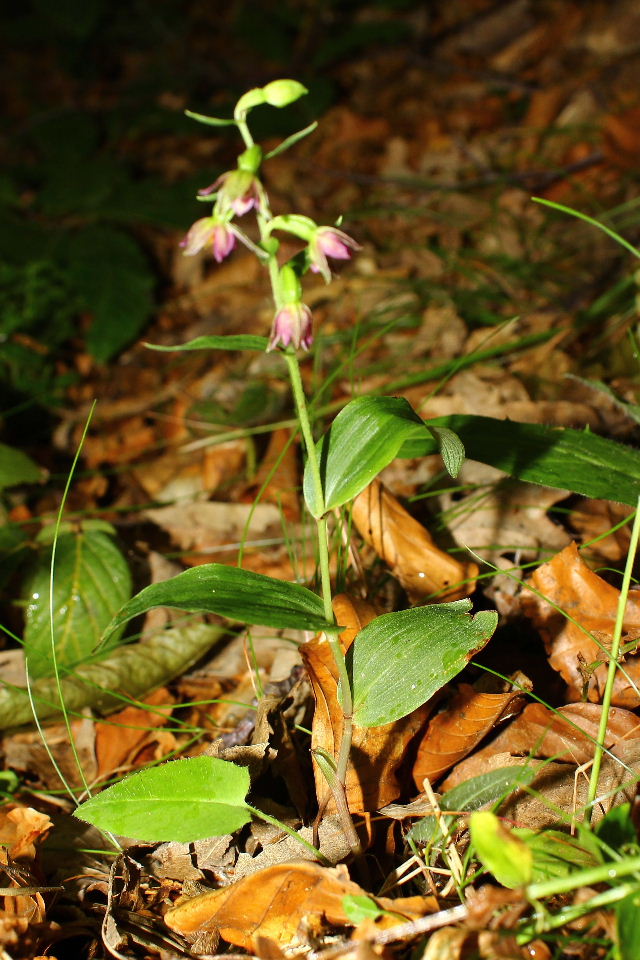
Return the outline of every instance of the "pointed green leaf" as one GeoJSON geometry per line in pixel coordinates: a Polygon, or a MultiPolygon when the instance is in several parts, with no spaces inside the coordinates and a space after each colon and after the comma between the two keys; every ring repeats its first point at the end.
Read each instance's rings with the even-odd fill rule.
{"type": "MultiPolygon", "coordinates": [[[[472,415],[454,415],[427,421],[429,427],[445,427],[457,434],[464,445],[467,457],[491,465],[520,480],[573,491],[590,497],[615,501],[635,506],[640,492],[640,451],[628,446],[599,436],[587,431],[516,422],[472,415]]],[[[419,457],[438,451],[433,437],[424,438],[417,434],[403,443],[398,455],[402,457],[419,457]]]]}
{"type": "Polygon", "coordinates": [[[212,335],[198,337],[184,344],[166,346],[148,343],[143,344],[148,348],[152,350],[167,352],[173,352],[199,350],[235,350],[244,351],[253,350],[265,352],[268,342],[268,338],[255,335],[238,335],[218,336],[212,335]]]}
{"type": "Polygon", "coordinates": [[[185,843],[234,832],[252,819],[244,802],[251,781],[247,769],[213,757],[199,756],[170,762],[144,770],[120,781],[84,803],[74,812],[74,816],[99,828],[121,836],[148,842],[175,841],[185,843]]]}
{"type": "Polygon", "coordinates": [[[473,813],[470,818],[471,839],[477,855],[485,868],[493,874],[500,884],[508,888],[513,889],[527,885],[531,880],[532,872],[533,854],[527,845],[504,826],[495,814],[486,811],[473,813]]]}
{"type": "Polygon", "coordinates": [[[278,629],[337,630],[336,626],[327,622],[324,617],[322,599],[303,586],[234,567],[215,563],[193,567],[168,580],[150,585],[141,591],[122,607],[105,632],[105,638],[133,618],[159,606],[165,606],[198,613],[212,613],[245,623],[268,626],[278,629]]]}
{"type": "Polygon", "coordinates": [[[270,159],[282,153],[291,147],[296,143],[314,131],[318,125],[317,121],[314,121],[306,127],[292,134],[265,155],[265,159],[270,159]]]}
{"type": "Polygon", "coordinates": [[[185,115],[190,118],[200,123],[207,125],[219,127],[234,125],[236,125],[236,119],[226,119],[206,116],[189,110],[185,110],[185,115]]]}
{"type": "MultiPolygon", "coordinates": [[[[85,530],[59,536],[55,556],[53,603],[53,625],[56,660],[61,669],[80,663],[91,655],[99,642],[102,632],[131,593],[131,578],[127,563],[111,537],[101,531],[85,530]]],[[[24,643],[30,675],[35,679],[53,675],[49,599],[51,548],[40,556],[34,572],[26,584],[25,597],[27,601],[24,643]]],[[[112,646],[118,636],[112,636],[112,646]]]]}
{"type": "Polygon", "coordinates": [[[359,632],[353,644],[352,667],[354,706],[354,721],[363,726],[382,725],[406,716],[424,703],[464,668],[471,656],[483,647],[491,636],[497,624],[497,613],[487,610],[470,617],[471,601],[460,600],[451,603],[437,604],[386,614],[375,619],[359,632]]]}
{"type": "Polygon", "coordinates": [[[465,458],[465,448],[459,437],[452,431],[444,427],[430,427],[437,440],[444,465],[451,477],[455,478],[458,474],[465,458]]]}
{"type": "MultiPolygon", "coordinates": [[[[459,811],[472,812],[485,806],[489,806],[506,797],[519,788],[528,785],[535,778],[537,771],[531,767],[515,765],[495,769],[467,780],[443,794],[438,803],[442,811],[459,811]]],[[[411,828],[409,835],[417,844],[430,844],[440,833],[435,816],[426,816],[411,828]]],[[[453,824],[457,817],[449,816],[444,819],[448,826],[453,824]]]]}
{"type": "MultiPolygon", "coordinates": [[[[434,442],[424,423],[404,398],[366,396],[351,401],[339,413],[328,431],[317,445],[317,450],[325,498],[324,508],[325,512],[343,504],[357,496],[396,456],[404,442],[416,436],[434,442]]],[[[317,518],[323,514],[322,505],[318,503],[308,463],[304,475],[304,496],[310,512],[317,518]]]]}

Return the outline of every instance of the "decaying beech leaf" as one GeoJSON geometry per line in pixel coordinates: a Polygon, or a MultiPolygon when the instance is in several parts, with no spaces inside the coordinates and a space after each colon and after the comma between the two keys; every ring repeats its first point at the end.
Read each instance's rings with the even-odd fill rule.
{"type": "MultiPolygon", "coordinates": [[[[529,592],[523,595],[523,609],[541,632],[549,657],[549,664],[561,674],[568,686],[567,700],[580,700],[585,687],[589,701],[599,702],[602,698],[608,667],[607,650],[610,646],[620,592],[588,568],[579,554],[576,545],[572,543],[549,561],[537,569],[530,580],[531,586],[546,599],[529,592]],[[568,620],[560,611],[566,612],[575,622],[568,620]]],[[[623,663],[625,673],[617,671],[612,704],[632,709],[640,704],[640,657],[630,654],[623,663]]],[[[631,590],[628,596],[623,631],[623,644],[640,639],[640,590],[631,590]]]]}
{"type": "Polygon", "coordinates": [[[514,716],[522,709],[525,700],[524,695],[520,690],[502,693],[490,693],[478,692],[471,684],[461,683],[444,709],[431,719],[418,748],[413,774],[416,785],[421,791],[424,779],[435,780],[470,753],[489,731],[497,724],[514,716]]]}
{"type": "MultiPolygon", "coordinates": [[[[346,792],[349,808],[354,813],[373,811],[397,799],[401,791],[395,772],[403,759],[410,741],[422,726],[431,709],[429,705],[425,705],[402,719],[381,726],[365,727],[354,724],[352,752],[346,778],[346,792]]],[[[343,718],[337,695],[337,672],[327,640],[316,638],[301,645],[300,650],[312,684],[316,705],[312,727],[312,750],[322,749],[336,759],[342,733],[343,718]]],[[[334,598],[333,605],[337,621],[348,628],[339,635],[344,651],[348,650],[359,631],[378,615],[373,606],[365,601],[339,595],[334,598]]],[[[326,782],[319,769],[315,767],[316,788],[319,801],[324,799],[328,791],[326,782]]],[[[327,809],[334,810],[333,800],[329,801],[327,809]]]]}
{"type": "MultiPolygon", "coordinates": [[[[581,702],[563,706],[556,713],[538,702],[526,706],[522,713],[481,752],[485,755],[507,751],[515,754],[519,753],[579,764],[587,763],[593,756],[593,741],[597,739],[601,713],[601,705],[581,702]]],[[[640,741],[640,721],[635,714],[620,708],[612,708],[609,712],[606,746],[616,752],[618,746],[640,741]]]]}
{"type": "Polygon", "coordinates": [[[479,567],[474,563],[461,563],[437,547],[425,527],[412,517],[392,494],[388,492],[378,480],[374,480],[353,502],[352,515],[353,522],[366,542],[371,545],[406,590],[411,600],[415,602],[434,595],[439,602],[464,598],[473,592],[479,567]]]}
{"type": "MultiPolygon", "coordinates": [[[[325,926],[353,926],[344,911],[343,899],[346,895],[369,896],[359,885],[350,880],[346,866],[328,868],[303,860],[270,867],[227,886],[192,898],[182,898],[163,918],[170,929],[188,938],[199,936],[204,930],[218,931],[223,939],[236,946],[255,951],[259,937],[284,948],[318,935],[325,926]]],[[[438,908],[433,897],[411,897],[395,900],[377,897],[375,902],[383,909],[414,919],[438,908]]]]}

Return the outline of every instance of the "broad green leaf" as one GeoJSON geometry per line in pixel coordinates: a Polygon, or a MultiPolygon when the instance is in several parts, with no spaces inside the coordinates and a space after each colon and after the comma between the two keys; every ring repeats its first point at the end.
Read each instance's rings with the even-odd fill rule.
{"type": "MultiPolygon", "coordinates": [[[[529,784],[536,777],[536,769],[520,765],[499,768],[477,776],[446,792],[438,801],[442,811],[459,811],[472,812],[496,803],[518,789],[529,784]]],[[[417,843],[428,845],[441,834],[434,816],[428,816],[415,824],[409,832],[409,836],[417,843]]],[[[453,816],[448,816],[444,818],[448,826],[453,824],[457,818],[453,816]]]]}
{"type": "MultiPolygon", "coordinates": [[[[55,556],[53,601],[53,625],[56,660],[62,671],[89,658],[100,640],[102,632],[131,593],[131,577],[127,563],[111,537],[99,531],[83,531],[61,535],[58,540],[55,556]]],[[[46,549],[38,559],[36,569],[26,584],[25,597],[27,601],[24,643],[30,676],[36,679],[53,674],[49,600],[51,549],[46,549]]],[[[112,636],[112,645],[119,638],[112,636]]]]}
{"type": "Polygon", "coordinates": [[[638,837],[632,814],[630,801],[612,807],[598,823],[595,828],[596,835],[614,851],[621,851],[623,847],[629,849],[638,843],[638,837]]]}
{"type": "Polygon", "coordinates": [[[375,619],[359,632],[352,647],[353,653],[349,659],[352,666],[354,705],[354,721],[363,726],[377,726],[402,718],[424,703],[463,669],[473,654],[482,649],[496,628],[498,615],[491,611],[482,611],[470,617],[471,600],[460,600],[454,602],[425,606],[383,615],[375,619]]]}
{"type": "Polygon", "coordinates": [[[200,613],[213,613],[246,623],[268,626],[278,629],[337,630],[335,624],[330,624],[324,619],[322,599],[303,586],[234,567],[215,563],[193,567],[170,579],[146,587],[124,605],[105,631],[105,638],[133,618],[155,607],[164,606],[200,613]]]}
{"type": "Polygon", "coordinates": [[[432,427],[431,429],[437,440],[444,465],[451,477],[455,478],[458,474],[465,458],[465,449],[459,437],[452,431],[444,427],[432,427]]]}
{"type": "Polygon", "coordinates": [[[122,780],[80,805],[74,813],[77,818],[117,835],[145,842],[175,841],[184,843],[235,832],[252,819],[244,803],[250,784],[250,777],[247,769],[214,757],[201,756],[167,762],[144,770],[122,780]]]}
{"type": "Polygon", "coordinates": [[[488,811],[474,812],[470,818],[470,830],[472,843],[476,853],[485,868],[505,887],[512,889],[524,886],[531,882],[532,873],[533,855],[527,844],[514,835],[515,834],[504,827],[496,815],[488,811]]]}
{"type": "MultiPolygon", "coordinates": [[[[491,465],[520,480],[565,489],[591,497],[616,501],[635,506],[640,490],[640,451],[584,430],[543,426],[471,415],[454,415],[427,421],[429,427],[446,427],[458,435],[464,445],[467,457],[491,465]]],[[[435,440],[416,436],[404,442],[398,454],[402,457],[417,457],[437,452],[435,440]]]]}
{"type": "Polygon", "coordinates": [[[213,349],[226,350],[253,350],[265,352],[268,342],[268,338],[255,335],[238,335],[218,336],[213,335],[198,337],[184,344],[167,346],[145,343],[146,348],[158,351],[171,352],[213,349]]]}
{"type": "MultiPolygon", "coordinates": [[[[118,647],[103,659],[77,667],[71,674],[61,679],[62,698],[68,712],[77,713],[88,706],[97,712],[104,713],[123,706],[125,697],[139,698],[183,673],[201,658],[226,632],[221,625],[196,623],[162,631],[138,642],[118,647]]],[[[6,685],[0,679],[0,730],[33,722],[33,715],[28,692],[25,687],[6,685]]],[[[39,718],[43,720],[62,713],[57,683],[54,678],[44,678],[31,683],[31,694],[39,718]]]]}
{"type": "MultiPolygon", "coordinates": [[[[324,492],[324,508],[325,512],[343,504],[358,495],[397,455],[402,446],[410,437],[421,436],[425,442],[435,442],[423,422],[404,398],[366,396],[349,402],[337,416],[329,429],[316,446],[324,492]]],[[[317,518],[323,514],[322,505],[318,503],[308,463],[304,475],[304,496],[310,512],[317,518]]]]}
{"type": "Polygon", "coordinates": [[[39,482],[43,476],[43,471],[31,458],[20,450],[0,443],[0,490],[19,484],[39,482]]]}
{"type": "Polygon", "coordinates": [[[526,843],[532,855],[531,883],[542,882],[553,878],[569,876],[574,870],[591,868],[602,862],[602,857],[598,855],[598,845],[592,834],[583,829],[576,838],[562,831],[546,828],[540,832],[529,828],[517,828],[512,831],[514,836],[526,843]]]}
{"type": "Polygon", "coordinates": [[[93,356],[100,362],[106,362],[125,346],[141,331],[151,312],[154,278],[147,260],[141,249],[131,237],[110,227],[94,226],[79,232],[70,243],[68,251],[70,271],[76,288],[81,296],[85,306],[93,315],[92,325],[87,336],[87,346],[93,356]]]}

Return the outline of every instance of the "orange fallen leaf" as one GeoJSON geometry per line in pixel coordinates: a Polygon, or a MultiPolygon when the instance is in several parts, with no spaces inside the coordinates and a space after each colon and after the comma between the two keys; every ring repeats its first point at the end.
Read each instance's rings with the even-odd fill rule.
{"type": "MultiPolygon", "coordinates": [[[[165,914],[164,921],[170,929],[186,937],[194,937],[206,930],[218,931],[224,940],[236,946],[255,951],[258,937],[282,947],[289,947],[296,941],[305,943],[309,936],[317,936],[324,926],[353,926],[342,907],[345,895],[367,895],[359,885],[350,880],[346,867],[327,868],[315,863],[298,861],[273,866],[246,877],[226,887],[205,893],[193,898],[185,898],[165,914]]],[[[376,903],[383,909],[414,919],[438,908],[434,897],[412,897],[399,900],[377,898],[376,903]]]]}
{"type": "Polygon", "coordinates": [[[107,778],[125,765],[129,765],[142,747],[154,738],[154,729],[166,725],[172,709],[172,697],[165,688],[160,688],[149,695],[143,702],[150,708],[130,706],[113,715],[108,720],[96,722],[96,753],[98,766],[97,775],[99,779],[107,778]]]}
{"type": "Polygon", "coordinates": [[[421,790],[424,779],[436,780],[464,757],[468,755],[495,725],[517,714],[524,704],[524,695],[520,690],[496,694],[479,692],[470,684],[461,682],[446,708],[431,720],[418,748],[413,774],[416,785],[421,790]]]}
{"type": "MultiPolygon", "coordinates": [[[[541,596],[531,593],[523,594],[523,609],[541,632],[552,668],[558,671],[568,685],[567,700],[579,700],[585,687],[589,701],[599,702],[602,698],[608,667],[608,656],[620,592],[592,571],[582,559],[574,542],[537,569],[529,582],[541,596]]],[[[612,704],[629,708],[639,706],[640,658],[631,654],[624,660],[623,670],[616,675],[612,704]]],[[[623,644],[640,639],[640,590],[630,590],[628,597],[623,628],[623,644]]]]}
{"type": "Polygon", "coordinates": [[[364,539],[390,567],[393,574],[406,590],[413,603],[435,595],[438,601],[459,599],[468,596],[475,588],[475,580],[479,567],[474,563],[461,563],[437,547],[428,531],[410,515],[394,496],[388,492],[378,480],[374,480],[353,502],[352,515],[353,522],[364,539]]]}
{"type": "MultiPolygon", "coordinates": [[[[410,742],[422,726],[432,707],[426,704],[406,717],[382,726],[364,727],[354,724],[351,757],[346,776],[346,792],[349,809],[354,813],[373,811],[397,799],[401,790],[396,774],[410,742]]],[[[312,727],[312,750],[322,749],[336,760],[342,734],[343,720],[337,694],[337,672],[327,640],[316,638],[301,645],[300,650],[312,684],[316,705],[312,727]]],[[[344,651],[348,650],[359,631],[377,615],[375,608],[365,601],[339,595],[334,598],[333,608],[338,622],[347,627],[340,636],[344,651]]],[[[328,792],[325,778],[314,764],[317,796],[320,803],[328,792]]],[[[326,809],[333,810],[332,799],[326,809]]]]}
{"type": "MultiPolygon", "coordinates": [[[[602,708],[600,704],[586,703],[576,703],[563,706],[556,712],[539,703],[532,703],[488,744],[473,756],[479,765],[488,764],[492,757],[508,754],[547,758],[582,765],[593,758],[593,740],[597,739],[602,708]]],[[[611,708],[609,715],[605,745],[614,752],[624,752],[631,744],[640,742],[640,720],[632,712],[619,708],[611,708]]]]}
{"type": "Polygon", "coordinates": [[[253,481],[243,492],[243,501],[253,503],[256,495],[262,490],[261,501],[276,504],[282,511],[284,516],[288,521],[296,523],[300,518],[300,503],[298,491],[299,483],[299,473],[296,442],[291,437],[291,429],[275,429],[271,434],[267,450],[253,481]]]}
{"type": "Polygon", "coordinates": [[[7,848],[6,852],[12,860],[21,859],[34,860],[36,853],[36,844],[45,838],[52,826],[52,822],[48,816],[30,807],[19,805],[7,805],[0,810],[0,845],[7,848]]]}

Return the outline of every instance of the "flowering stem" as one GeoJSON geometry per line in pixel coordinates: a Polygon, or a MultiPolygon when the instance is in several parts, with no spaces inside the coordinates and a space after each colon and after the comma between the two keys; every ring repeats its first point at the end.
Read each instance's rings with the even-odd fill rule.
{"type": "MultiPolygon", "coordinates": [[[[294,351],[287,350],[283,355],[288,367],[289,375],[301,430],[306,448],[308,464],[312,479],[316,501],[320,506],[322,515],[316,520],[321,587],[325,619],[329,622],[335,622],[332,605],[329,559],[327,520],[324,510],[324,494],[319,464],[297,357],[294,351]]],[[[349,819],[344,829],[355,854],[360,852],[359,843],[349,814],[345,793],[345,781],[352,740],[353,726],[353,704],[351,687],[344,654],[338,635],[331,633],[326,635],[338,673],[340,702],[343,714],[343,727],[336,769],[336,780],[344,800],[342,807],[349,819]]]]}

